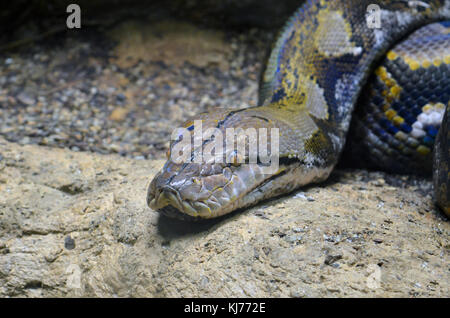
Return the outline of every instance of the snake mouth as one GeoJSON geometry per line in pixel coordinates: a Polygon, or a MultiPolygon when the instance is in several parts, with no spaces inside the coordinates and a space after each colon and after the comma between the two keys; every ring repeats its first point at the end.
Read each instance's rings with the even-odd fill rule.
{"type": "Polygon", "coordinates": [[[186,177],[181,174],[174,178],[169,178],[164,174],[164,170],[155,176],[148,189],[147,198],[147,203],[150,208],[166,216],[186,220],[193,220],[214,218],[253,202],[252,197],[247,196],[263,182],[267,180],[267,176],[259,173],[252,167],[243,165],[231,168],[225,165],[218,169],[215,166],[215,173],[204,175],[198,175],[186,177]]]}
{"type": "Polygon", "coordinates": [[[165,186],[160,189],[152,191],[152,186],[150,186],[147,198],[147,203],[151,208],[168,217],[193,221],[202,218],[207,218],[208,215],[212,215],[212,211],[206,202],[192,202],[182,198],[179,191],[170,186],[165,186]]]}

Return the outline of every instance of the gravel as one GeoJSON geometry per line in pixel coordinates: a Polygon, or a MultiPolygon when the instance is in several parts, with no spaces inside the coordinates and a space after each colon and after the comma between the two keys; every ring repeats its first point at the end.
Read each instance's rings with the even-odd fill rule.
{"type": "MultiPolygon", "coordinates": [[[[130,66],[120,65],[121,56],[115,50],[120,43],[107,33],[88,28],[78,33],[68,33],[41,41],[18,51],[0,54],[0,134],[10,141],[22,144],[35,144],[70,149],[74,151],[89,151],[104,154],[117,153],[125,157],[147,159],[162,158],[167,150],[172,129],[178,126],[189,117],[215,107],[245,107],[257,104],[257,84],[263,60],[273,36],[270,32],[257,29],[248,29],[240,32],[216,30],[220,51],[216,53],[220,63],[199,66],[188,60],[184,61],[183,53],[174,48],[175,59],[183,61],[176,66],[163,60],[139,59],[130,66]]],[[[191,41],[202,41],[203,29],[198,27],[198,38],[191,41]]],[[[129,50],[137,50],[142,43],[137,43],[129,50]]]]}

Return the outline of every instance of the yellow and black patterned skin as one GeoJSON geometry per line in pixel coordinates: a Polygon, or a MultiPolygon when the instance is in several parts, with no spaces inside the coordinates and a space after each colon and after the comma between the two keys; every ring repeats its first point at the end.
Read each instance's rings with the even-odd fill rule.
{"type": "Polygon", "coordinates": [[[411,173],[431,175],[433,155],[433,148],[450,95],[450,22],[439,22],[424,26],[411,34],[392,48],[388,52],[375,69],[363,90],[353,116],[343,160],[350,161],[354,158],[360,160],[367,166],[385,170],[396,173],[411,173]]]}
{"type": "Polygon", "coordinates": [[[433,176],[434,183],[435,197],[437,203],[446,214],[446,215],[450,217],[450,186],[449,182],[450,178],[450,173],[449,169],[450,161],[450,137],[449,107],[448,105],[438,135],[434,151],[433,176]]]}
{"type": "MultiPolygon", "coordinates": [[[[194,119],[202,120],[202,129],[214,128],[224,133],[227,128],[279,128],[279,146],[280,163],[278,171],[269,175],[261,173],[258,167],[241,164],[208,162],[198,163],[177,163],[170,158],[150,184],[147,197],[148,206],[167,215],[184,219],[213,218],[278,195],[288,193],[301,186],[326,179],[338,161],[348,134],[350,150],[360,149],[376,165],[387,165],[386,170],[401,172],[430,170],[433,144],[436,137],[435,184],[437,204],[447,213],[449,209],[448,180],[449,148],[448,119],[448,69],[449,55],[448,26],[445,22],[437,24],[432,23],[450,20],[450,0],[420,1],[393,0],[389,1],[330,1],[308,1],[295,13],[281,33],[267,63],[260,90],[260,106],[234,111],[219,109],[213,112],[201,114],[194,119]],[[372,28],[367,20],[369,5],[377,4],[379,8],[380,28],[372,28]],[[431,48],[431,44],[439,45],[432,53],[422,54],[431,48]],[[362,90],[368,79],[371,83],[362,90]],[[425,82],[418,83],[415,78],[425,82]]],[[[193,153],[198,152],[207,147],[211,140],[205,140],[193,153]]],[[[193,119],[184,124],[189,131],[194,130],[193,119]]],[[[172,149],[180,140],[171,142],[172,149]]],[[[233,154],[224,153],[225,158],[233,154]]]]}

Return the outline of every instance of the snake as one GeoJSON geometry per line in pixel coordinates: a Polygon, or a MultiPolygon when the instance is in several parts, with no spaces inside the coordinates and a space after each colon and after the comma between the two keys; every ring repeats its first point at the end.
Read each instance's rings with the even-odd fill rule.
{"type": "Polygon", "coordinates": [[[262,201],[288,194],[305,185],[322,182],[328,178],[340,159],[349,158],[356,162],[395,173],[430,174],[433,178],[434,202],[446,215],[450,217],[450,186],[449,182],[450,148],[449,110],[450,78],[450,0],[411,1],[401,0],[340,0],[336,1],[306,0],[280,31],[265,65],[261,78],[257,106],[244,108],[217,108],[190,118],[180,127],[182,133],[174,133],[171,139],[167,161],[148,186],[147,203],[150,208],[169,217],[191,221],[214,218],[258,204],[262,201]],[[216,136],[227,133],[230,128],[246,132],[250,127],[262,137],[262,131],[278,133],[265,138],[267,147],[278,146],[269,152],[278,155],[276,168],[269,172],[261,154],[248,145],[240,152],[232,147],[218,147],[216,136]],[[173,153],[186,154],[185,160],[177,160],[173,153]],[[207,159],[200,157],[207,148],[212,155],[207,159]]]}

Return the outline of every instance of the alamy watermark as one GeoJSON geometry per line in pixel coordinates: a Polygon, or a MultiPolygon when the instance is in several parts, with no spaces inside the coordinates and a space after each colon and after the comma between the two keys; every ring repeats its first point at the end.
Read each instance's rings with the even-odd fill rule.
{"type": "Polygon", "coordinates": [[[67,28],[71,29],[76,28],[81,28],[81,9],[79,5],[77,4],[69,4],[66,9],[66,12],[71,14],[67,17],[66,22],[66,24],[67,28]]]}
{"type": "MultiPolygon", "coordinates": [[[[367,27],[371,29],[379,29],[382,27],[382,23],[381,19],[382,15],[382,10],[378,4],[369,4],[366,9],[366,19],[367,27]]],[[[416,0],[402,0],[408,7],[414,11],[420,11],[428,9],[430,6],[430,4],[424,1],[416,0]]]]}
{"type": "Polygon", "coordinates": [[[257,128],[250,127],[245,129],[241,128],[225,128],[225,136],[219,128],[209,128],[203,131],[202,120],[195,120],[193,124],[187,128],[184,127],[175,129],[172,133],[171,139],[173,142],[170,155],[170,159],[177,164],[184,163],[226,163],[236,165],[257,165],[258,169],[253,170],[258,171],[263,174],[273,174],[277,172],[279,168],[279,128],[257,128]]]}
{"type": "Polygon", "coordinates": [[[377,29],[381,28],[381,10],[379,5],[375,4],[371,4],[367,7],[366,14],[366,19],[367,27],[373,29],[377,29]]]}
{"type": "MultiPolygon", "coordinates": [[[[366,10],[366,20],[368,28],[381,28],[381,10],[379,4],[369,4],[366,10]]],[[[67,6],[66,12],[71,14],[67,17],[66,22],[67,28],[72,29],[77,28],[81,28],[81,9],[79,5],[72,3],[67,6]]],[[[422,1],[410,1],[408,2],[411,6],[414,5],[422,5],[422,1]]]]}

